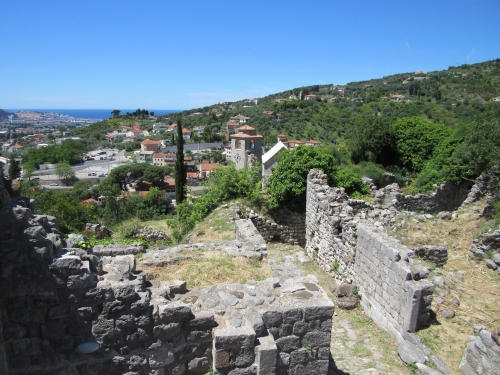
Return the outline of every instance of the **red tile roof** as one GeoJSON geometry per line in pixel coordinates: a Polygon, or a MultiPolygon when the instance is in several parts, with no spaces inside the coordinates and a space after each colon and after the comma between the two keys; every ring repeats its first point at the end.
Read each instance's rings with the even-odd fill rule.
{"type": "Polygon", "coordinates": [[[142,140],[141,144],[150,144],[154,145],[152,144],[158,145],[156,144],[161,144],[161,141],[159,140],[153,140],[147,139],[143,141],[142,140]]]}
{"type": "Polygon", "coordinates": [[[216,169],[219,165],[218,163],[203,163],[199,165],[200,171],[200,172],[207,171],[212,171],[216,169]]]}

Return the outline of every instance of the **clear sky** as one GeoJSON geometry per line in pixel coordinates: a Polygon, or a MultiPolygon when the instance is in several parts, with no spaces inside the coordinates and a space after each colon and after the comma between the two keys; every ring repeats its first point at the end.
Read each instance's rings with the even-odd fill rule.
{"type": "Polygon", "coordinates": [[[447,69],[451,65],[458,65],[500,58],[500,0],[392,0],[317,0],[313,1],[283,0],[182,0],[178,1],[168,0],[4,0],[1,7],[0,34],[0,108],[71,108],[106,109],[113,108],[190,109],[225,101],[257,97],[306,85],[328,83],[341,84],[421,69],[428,71],[447,69]]]}

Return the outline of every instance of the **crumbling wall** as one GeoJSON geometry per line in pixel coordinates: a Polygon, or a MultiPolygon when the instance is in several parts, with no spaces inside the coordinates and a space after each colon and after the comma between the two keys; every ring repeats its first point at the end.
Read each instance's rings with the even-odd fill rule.
{"type": "Polygon", "coordinates": [[[381,204],[391,204],[397,209],[418,212],[427,212],[434,213],[442,211],[452,211],[457,209],[462,203],[467,196],[473,183],[469,181],[465,181],[459,185],[452,182],[446,182],[436,187],[434,191],[429,194],[404,195],[398,185],[394,183],[378,190],[374,194],[381,204]]]}
{"type": "Polygon", "coordinates": [[[151,301],[151,291],[146,288],[143,276],[134,273],[134,255],[118,255],[115,261],[104,259],[76,248],[72,248],[72,242],[63,240],[54,217],[32,214],[32,201],[19,198],[8,202],[0,210],[0,301],[2,332],[0,336],[0,368],[3,374],[124,374],[131,371],[137,374],[197,374],[206,372],[211,361],[212,329],[215,325],[213,313],[201,312],[194,314],[187,304],[165,300],[151,301]],[[83,343],[98,345],[97,351],[87,354],[75,350],[83,343]]]}
{"type": "Polygon", "coordinates": [[[392,222],[395,208],[391,205],[389,209],[385,209],[378,205],[374,206],[363,201],[349,199],[344,190],[328,186],[327,176],[318,170],[311,170],[308,176],[306,223],[306,253],[325,270],[329,271],[342,281],[357,284],[360,293],[362,306],[375,321],[398,338],[404,332],[412,332],[428,324],[430,306],[434,284],[419,279],[429,271],[419,265],[410,263],[415,253],[384,234],[376,228],[392,222]]]}
{"type": "Polygon", "coordinates": [[[365,218],[373,210],[373,206],[361,200],[351,200],[345,193],[343,189],[328,187],[327,176],[317,170],[311,170],[308,176],[307,187],[306,226],[306,243],[305,250],[309,257],[313,259],[325,270],[345,282],[351,282],[355,279],[354,264],[356,255],[357,227],[358,222],[353,216],[358,214],[365,218]]]}
{"type": "Polygon", "coordinates": [[[270,211],[271,220],[264,217],[248,208],[237,212],[240,218],[250,219],[266,242],[279,242],[297,245],[304,246],[306,242],[305,233],[306,235],[305,220],[305,216],[301,213],[284,210],[280,210],[270,211]]]}

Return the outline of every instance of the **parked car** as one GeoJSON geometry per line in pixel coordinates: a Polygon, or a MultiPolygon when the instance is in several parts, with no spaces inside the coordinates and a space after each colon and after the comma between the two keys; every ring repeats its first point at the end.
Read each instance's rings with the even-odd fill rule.
{"type": "Polygon", "coordinates": [[[102,173],[97,176],[99,177],[105,177],[107,176],[103,173],[102,173]]]}
{"type": "Polygon", "coordinates": [[[59,186],[59,184],[57,183],[51,183],[50,186],[59,186]]]}

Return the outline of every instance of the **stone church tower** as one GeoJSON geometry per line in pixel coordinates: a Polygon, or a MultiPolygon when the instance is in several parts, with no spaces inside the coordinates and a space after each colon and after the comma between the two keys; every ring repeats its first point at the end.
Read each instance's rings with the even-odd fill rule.
{"type": "Polygon", "coordinates": [[[231,151],[232,149],[231,159],[236,165],[236,169],[242,169],[248,167],[250,167],[253,160],[258,160],[260,163],[262,159],[262,135],[258,135],[253,127],[246,125],[239,128],[237,133],[231,135],[231,151]]]}

